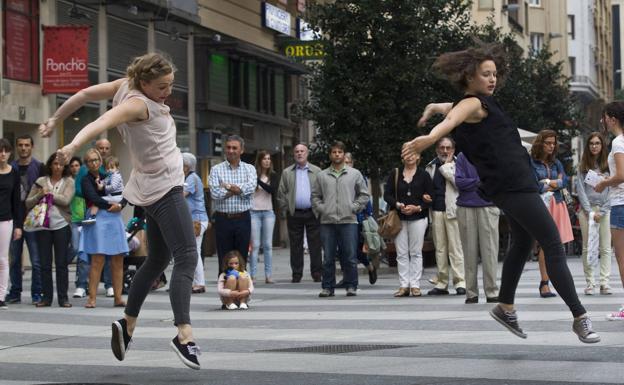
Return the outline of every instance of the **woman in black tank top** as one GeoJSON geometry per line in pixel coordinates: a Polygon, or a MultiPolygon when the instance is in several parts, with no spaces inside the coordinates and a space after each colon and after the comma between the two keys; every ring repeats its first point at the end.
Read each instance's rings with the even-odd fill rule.
{"type": "Polygon", "coordinates": [[[546,258],[546,266],[554,287],[570,309],[574,318],[573,330],[581,341],[587,343],[600,342],[600,337],[592,330],[592,324],[576,293],[574,282],[566,263],[565,254],[557,228],[538,193],[537,183],[531,167],[529,154],[522,146],[516,127],[492,96],[499,78],[504,76],[506,68],[503,48],[499,45],[484,45],[476,48],[443,54],[434,62],[433,69],[463,91],[464,97],[457,103],[428,104],[419,122],[421,127],[435,114],[445,114],[445,119],[433,128],[429,134],[417,137],[403,146],[402,155],[421,152],[454,130],[458,146],[475,166],[481,179],[480,194],[495,203],[507,216],[511,228],[512,244],[503,266],[499,298],[500,303],[489,312],[493,318],[521,338],[528,337],[519,326],[514,305],[515,292],[534,238],[542,245],[546,258]]]}

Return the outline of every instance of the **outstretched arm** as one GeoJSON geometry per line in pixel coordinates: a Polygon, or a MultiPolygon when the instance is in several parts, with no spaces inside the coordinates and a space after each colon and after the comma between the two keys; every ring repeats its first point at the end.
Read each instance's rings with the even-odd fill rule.
{"type": "MultiPolygon", "coordinates": [[[[480,100],[476,98],[465,98],[449,111],[444,120],[435,126],[428,135],[419,136],[403,145],[402,154],[402,158],[413,153],[420,153],[443,137],[447,135],[456,127],[465,121],[474,122],[480,121],[487,116],[487,112],[482,108],[480,100]]],[[[426,122],[425,115],[427,108],[419,122],[426,122]]]]}
{"type": "Polygon", "coordinates": [[[108,111],[101,116],[96,120],[83,127],[69,144],[58,150],[57,154],[59,161],[63,164],[67,163],[71,158],[75,151],[107,130],[123,123],[148,119],[147,107],[144,101],[138,98],[131,98],[108,111]]]}
{"type": "Polygon", "coordinates": [[[418,122],[418,127],[423,127],[428,120],[437,114],[441,114],[445,116],[450,112],[453,106],[452,103],[431,103],[427,105],[421,117],[418,122]]]}
{"type": "Polygon", "coordinates": [[[39,132],[42,137],[49,137],[57,126],[60,123],[77,110],[87,103],[107,99],[111,99],[115,94],[125,79],[123,78],[114,81],[91,86],[81,90],[72,96],[60,106],[52,116],[39,126],[39,132]]]}

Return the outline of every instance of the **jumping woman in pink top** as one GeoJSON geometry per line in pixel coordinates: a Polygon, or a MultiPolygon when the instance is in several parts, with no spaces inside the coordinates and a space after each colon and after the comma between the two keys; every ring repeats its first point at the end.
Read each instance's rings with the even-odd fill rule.
{"type": "Polygon", "coordinates": [[[193,275],[198,260],[192,220],[183,195],[184,178],[182,157],[176,143],[176,127],[165,100],[171,93],[174,77],[175,68],[171,61],[157,53],[149,53],[134,59],[128,67],[125,78],[89,87],[80,91],[67,100],[47,121],[40,125],[39,130],[43,137],[50,136],[56,126],[86,103],[101,100],[113,99],[113,108],[82,129],[70,143],[57,151],[60,161],[67,162],[73,156],[74,152],[111,128],[117,127],[131,154],[133,167],[131,174],[123,193],[124,199],[145,209],[147,221],[148,258],[135,275],[129,294],[123,318],[113,323],[111,346],[117,360],[123,360],[134,331],[139,312],[154,280],[158,278],[167,266],[173,254],[174,264],[170,287],[170,300],[178,332],[171,342],[171,346],[183,363],[193,369],[201,368],[198,361],[199,349],[194,342],[190,318],[190,300],[193,275]]]}

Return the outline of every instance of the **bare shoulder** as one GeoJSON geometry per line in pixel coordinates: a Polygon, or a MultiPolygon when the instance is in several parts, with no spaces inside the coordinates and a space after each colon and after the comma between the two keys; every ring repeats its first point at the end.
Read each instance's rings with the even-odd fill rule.
{"type": "Polygon", "coordinates": [[[479,122],[488,116],[488,112],[483,106],[482,102],[479,98],[475,97],[467,97],[458,103],[456,107],[460,107],[465,111],[466,115],[465,122],[470,123],[477,123],[479,122]]]}

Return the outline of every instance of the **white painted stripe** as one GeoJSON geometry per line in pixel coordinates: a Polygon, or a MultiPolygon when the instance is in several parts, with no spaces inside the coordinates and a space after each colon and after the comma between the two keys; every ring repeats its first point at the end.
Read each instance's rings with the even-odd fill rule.
{"type": "MultiPolygon", "coordinates": [[[[213,307],[204,311],[191,311],[191,317],[192,321],[205,320],[353,320],[378,320],[437,321],[441,320],[450,321],[493,321],[489,314],[490,306],[470,307],[474,310],[430,310],[422,309],[385,311],[301,311],[297,308],[290,311],[262,311],[262,305],[254,305],[253,309],[248,311],[220,311],[213,307]]],[[[528,321],[572,321],[571,313],[566,310],[547,311],[537,310],[530,311],[519,305],[518,310],[519,322],[528,321]]],[[[120,309],[101,309],[96,312],[90,309],[76,309],[71,315],[77,317],[81,316],[93,318],[99,317],[111,321],[122,317],[120,309]]],[[[169,323],[174,315],[168,310],[141,310],[140,320],[161,320],[169,323]]],[[[606,312],[592,312],[590,309],[589,314],[595,323],[605,321],[606,312]]],[[[45,311],[46,318],[53,315],[66,315],[64,309],[45,311]]],[[[19,312],[30,313],[27,309],[23,311],[15,310],[19,312]]],[[[5,322],[12,321],[0,321],[0,326],[5,322]]],[[[19,329],[4,329],[8,330],[21,330],[19,329]]],[[[36,323],[31,323],[35,325],[43,325],[36,323]]]]}
{"type": "MultiPolygon", "coordinates": [[[[606,383],[621,383],[621,363],[599,363],[587,361],[552,361],[477,359],[443,358],[378,357],[349,355],[297,354],[295,360],[292,353],[221,353],[204,353],[200,358],[202,369],[219,370],[230,366],[233,361],[246,363],[236,370],[271,372],[286,372],[293,373],[310,371],[310,361],[315,363],[315,373],[350,375],[366,375],[450,378],[483,378],[495,380],[514,380],[520,378],[526,381],[587,382],[606,383]]],[[[160,351],[130,351],[123,362],[116,361],[109,350],[101,349],[60,349],[17,348],[7,351],[0,351],[0,362],[20,364],[26,362],[37,364],[66,365],[68,361],[77,366],[84,365],[96,366],[158,368],[182,368],[183,366],[172,352],[160,351]]]]}
{"type": "MultiPolygon", "coordinates": [[[[398,330],[376,329],[346,329],[324,328],[313,329],[259,328],[225,328],[193,328],[193,333],[201,346],[202,340],[230,340],[234,339],[264,341],[273,341],[333,343],[426,344],[438,344],[442,341],[450,341],[461,344],[526,345],[565,346],[578,346],[582,344],[570,329],[563,331],[552,332],[525,330],[529,335],[529,339],[521,339],[514,336],[493,321],[489,321],[493,330],[481,331],[443,330],[398,330]]],[[[106,325],[100,326],[0,321],[0,330],[22,330],[21,334],[40,335],[96,337],[110,338],[110,327],[106,325]]],[[[141,338],[168,339],[175,335],[175,327],[159,327],[141,326],[136,329],[135,336],[137,340],[141,338]]],[[[624,345],[624,332],[604,332],[600,334],[603,342],[596,346],[613,346],[624,345]]]]}

